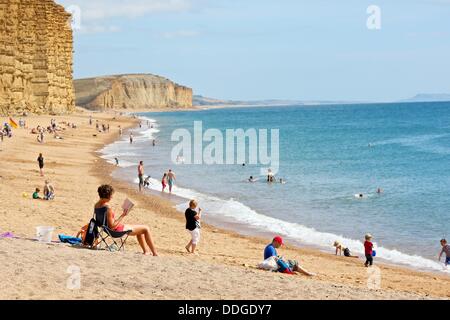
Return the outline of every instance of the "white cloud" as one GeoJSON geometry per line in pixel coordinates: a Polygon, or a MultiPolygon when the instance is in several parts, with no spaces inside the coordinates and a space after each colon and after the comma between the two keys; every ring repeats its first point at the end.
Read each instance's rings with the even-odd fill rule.
{"type": "Polygon", "coordinates": [[[189,10],[191,7],[191,0],[58,0],[56,1],[67,8],[75,6],[80,8],[81,15],[81,19],[85,21],[91,21],[102,20],[110,18],[134,18],[144,16],[148,14],[166,12],[181,12],[189,10]]]}

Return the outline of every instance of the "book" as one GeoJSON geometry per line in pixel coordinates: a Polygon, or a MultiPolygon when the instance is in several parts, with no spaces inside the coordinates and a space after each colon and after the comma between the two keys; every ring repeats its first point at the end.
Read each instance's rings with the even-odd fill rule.
{"type": "Polygon", "coordinates": [[[128,212],[126,213],[129,213],[134,206],[134,203],[130,201],[127,197],[127,199],[125,199],[123,204],[122,205],[122,209],[128,212]]]}

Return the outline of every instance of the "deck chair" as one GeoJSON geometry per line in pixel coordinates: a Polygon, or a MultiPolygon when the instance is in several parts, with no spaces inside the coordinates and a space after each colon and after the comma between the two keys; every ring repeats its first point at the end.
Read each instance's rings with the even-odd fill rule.
{"type": "Polygon", "coordinates": [[[107,213],[108,207],[104,207],[95,210],[94,217],[97,226],[99,230],[99,235],[98,235],[100,242],[98,245],[99,249],[103,243],[108,251],[113,251],[113,246],[115,246],[119,249],[116,251],[125,251],[125,245],[127,240],[129,236],[132,231],[130,230],[119,232],[113,230],[108,227],[107,222],[107,213]]]}

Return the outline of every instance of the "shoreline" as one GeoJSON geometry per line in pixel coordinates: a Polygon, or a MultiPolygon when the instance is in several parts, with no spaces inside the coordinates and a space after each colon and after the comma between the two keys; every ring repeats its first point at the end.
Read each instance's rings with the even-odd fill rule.
{"type": "MultiPolygon", "coordinates": [[[[388,257],[390,252],[397,252],[400,256],[395,259],[391,257],[391,260],[380,257],[375,258],[379,263],[383,265],[402,268],[417,272],[429,273],[435,275],[441,275],[450,277],[449,273],[443,270],[438,269],[437,262],[428,257],[412,255],[383,247],[379,247],[380,251],[385,250],[388,257]],[[414,261],[415,258],[422,259],[421,263],[414,261]],[[412,261],[402,262],[406,257],[412,261]]],[[[230,219],[222,219],[218,216],[212,216],[212,218],[207,217],[202,221],[214,228],[217,228],[247,237],[254,237],[260,239],[271,239],[274,235],[273,231],[264,230],[260,228],[253,228],[252,225],[244,224],[242,221],[230,219]]],[[[294,248],[306,248],[326,254],[332,253],[333,249],[330,241],[330,246],[325,246],[322,244],[314,244],[304,240],[286,236],[284,240],[288,240],[294,248]]],[[[146,193],[172,203],[173,207],[178,206],[182,203],[191,200],[182,194],[180,195],[175,188],[174,195],[166,193],[162,194],[160,191],[153,189],[146,189],[146,193]]],[[[301,225],[304,228],[325,236],[330,235],[336,238],[342,238],[339,233],[331,231],[325,232],[309,227],[301,225]]],[[[135,186],[135,183],[124,177],[115,177],[116,181],[125,182],[131,188],[135,186]]],[[[152,114],[144,116],[134,114],[130,114],[131,117],[136,116],[136,122],[145,121],[146,117],[152,120],[152,114]]],[[[293,223],[277,218],[256,212],[260,215],[268,219],[275,219],[288,224],[293,223]]],[[[193,189],[188,189],[188,191],[192,191],[202,196],[210,196],[193,189]]],[[[346,238],[342,241],[358,242],[352,238],[346,238]]],[[[361,257],[365,253],[351,250],[361,257]]],[[[136,123],[136,127],[131,130],[134,132],[139,131],[136,123]]],[[[248,209],[253,210],[251,207],[247,207],[247,204],[240,203],[248,209]]],[[[183,214],[183,210],[176,210],[181,214],[183,214]]],[[[360,245],[362,248],[363,244],[361,241],[360,245]]],[[[108,155],[108,153],[103,153],[103,155],[108,155]]],[[[185,187],[180,187],[180,189],[185,189],[185,187]]],[[[220,195],[216,197],[222,199],[220,195]]]]}
{"type": "MultiPolygon", "coordinates": [[[[67,118],[78,125],[80,129],[64,131],[64,141],[49,140],[45,145],[39,145],[29,133],[18,129],[12,140],[7,140],[1,146],[0,156],[4,164],[0,171],[0,199],[3,205],[0,214],[5,218],[0,231],[9,231],[28,238],[34,235],[34,227],[40,225],[55,225],[54,239],[58,233],[73,234],[90,219],[93,205],[97,199],[96,188],[101,183],[112,183],[117,191],[112,206],[117,209],[126,196],[135,201],[136,207],[129,219],[129,223],[148,224],[154,238],[161,257],[157,258],[142,257],[135,238],[128,240],[126,253],[110,253],[76,249],[63,245],[48,245],[22,240],[0,240],[0,256],[6,260],[5,276],[12,280],[5,284],[0,297],[11,299],[31,298],[35,299],[62,298],[88,299],[100,295],[107,298],[168,299],[268,299],[289,289],[293,299],[426,299],[431,297],[450,299],[448,288],[450,279],[446,276],[378,264],[382,278],[381,287],[375,291],[367,288],[368,274],[361,262],[307,248],[297,248],[289,244],[279,252],[284,256],[299,260],[305,268],[318,274],[314,279],[301,276],[289,276],[257,270],[255,266],[261,261],[262,251],[269,240],[258,237],[245,236],[205,224],[202,230],[202,240],[199,247],[200,256],[190,256],[183,249],[189,237],[184,230],[184,217],[175,209],[170,201],[155,195],[139,194],[135,188],[110,176],[115,167],[100,157],[97,151],[117,139],[116,124],[128,129],[136,126],[138,119],[122,117],[112,121],[112,114],[84,112],[56,118],[60,121],[67,118]],[[57,198],[50,202],[37,202],[21,197],[21,192],[28,191],[43,182],[36,169],[35,156],[39,150],[44,150],[44,157],[48,157],[46,170],[57,188],[57,198]],[[87,288],[83,295],[68,291],[64,286],[67,276],[66,269],[68,262],[78,264],[82,267],[84,277],[92,282],[83,282],[87,288]],[[86,123],[90,114],[95,118],[105,119],[114,123],[112,133],[100,134],[93,139],[94,130],[86,123]],[[127,292],[113,292],[117,281],[108,281],[116,277],[122,279],[127,292]],[[98,256],[103,257],[106,269],[97,267],[98,256]],[[101,276],[105,284],[97,287],[94,280],[101,276]],[[267,292],[267,282],[271,283],[272,291],[267,292]],[[107,268],[106,262],[120,268],[107,268]],[[32,267],[28,268],[27,259],[31,259],[32,267]],[[157,283],[161,288],[156,290],[152,283],[157,283]],[[140,282],[133,278],[139,273],[140,282]],[[53,294],[48,295],[49,288],[53,294]]],[[[31,123],[47,123],[52,116],[35,116],[25,119],[31,123]]]]}
{"type": "MultiPolygon", "coordinates": [[[[211,223],[202,223],[202,227],[207,227],[215,232],[219,231],[225,235],[231,237],[248,238],[258,243],[263,243],[267,242],[269,238],[263,238],[263,235],[267,232],[261,231],[250,231],[239,229],[238,225],[234,230],[230,223],[224,222],[223,225],[215,225],[214,221],[211,223]],[[231,227],[223,226],[225,225],[229,225],[231,227]]],[[[410,266],[385,260],[378,258],[380,262],[376,264],[390,268],[397,268],[425,274],[433,276],[441,276],[450,278],[448,274],[435,270],[421,269],[417,269],[412,266],[410,266]]],[[[326,251],[326,249],[321,247],[307,244],[302,244],[298,245],[294,244],[288,248],[298,252],[305,251],[311,254],[326,255],[330,255],[334,257],[333,253],[326,251]]],[[[174,199],[170,199],[170,195],[166,193],[164,196],[157,191],[150,189],[143,193],[143,197],[156,197],[162,201],[166,201],[170,204],[171,208],[181,216],[183,221],[182,212],[177,210],[175,207],[178,203],[174,199]]],[[[126,190],[137,188],[132,182],[112,177],[113,172],[117,169],[114,165],[110,163],[105,159],[99,157],[110,169],[109,174],[116,183],[126,190]]],[[[135,119],[137,124],[133,127],[128,129],[132,130],[138,128],[138,124],[140,120],[139,116],[135,119]]],[[[190,200],[174,194],[172,197],[179,199],[190,200]]],[[[118,141],[117,139],[113,140],[109,143],[113,143],[118,141]]],[[[146,111],[150,113],[159,111],[146,111]]],[[[178,110],[181,111],[190,111],[188,110],[178,110]]],[[[167,110],[167,112],[171,112],[171,110],[167,110]]],[[[105,146],[108,146],[108,142],[105,146]]]]}

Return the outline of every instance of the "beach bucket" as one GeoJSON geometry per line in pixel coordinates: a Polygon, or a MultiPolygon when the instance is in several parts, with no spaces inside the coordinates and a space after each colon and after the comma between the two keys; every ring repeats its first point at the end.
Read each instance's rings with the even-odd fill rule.
{"type": "Polygon", "coordinates": [[[374,249],[372,252],[372,256],[375,257],[376,257],[376,252],[374,249]]]}
{"type": "Polygon", "coordinates": [[[37,236],[37,240],[41,242],[50,243],[52,240],[52,234],[54,230],[54,228],[53,227],[39,226],[40,227],[36,227],[37,236]]]}

